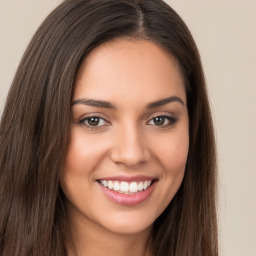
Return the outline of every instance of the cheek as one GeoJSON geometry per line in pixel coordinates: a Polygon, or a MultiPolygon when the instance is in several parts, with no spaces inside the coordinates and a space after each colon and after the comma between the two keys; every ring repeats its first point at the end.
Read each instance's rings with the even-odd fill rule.
{"type": "Polygon", "coordinates": [[[71,132],[71,134],[67,152],[66,157],[64,169],[64,173],[66,172],[73,173],[79,175],[88,175],[92,170],[96,168],[97,163],[99,163],[100,158],[104,157],[104,151],[105,153],[103,142],[102,144],[102,139],[95,136],[86,136],[81,128],[75,129],[71,132]]]}
{"type": "Polygon", "coordinates": [[[172,137],[168,139],[163,142],[161,147],[158,147],[158,152],[157,154],[159,159],[167,173],[168,174],[173,174],[173,175],[181,173],[179,172],[184,172],[187,160],[189,145],[189,138],[187,134],[183,134],[179,135],[181,136],[172,137]]]}
{"type": "Polygon", "coordinates": [[[188,143],[184,143],[183,145],[175,145],[172,147],[171,147],[169,151],[172,154],[167,155],[166,153],[165,158],[166,163],[171,169],[179,171],[180,170],[185,168],[187,160],[188,152],[188,143]]]}
{"type": "Polygon", "coordinates": [[[166,208],[170,203],[179,189],[181,184],[184,177],[185,170],[187,159],[189,144],[189,139],[186,131],[178,136],[176,133],[167,137],[163,140],[159,144],[155,153],[158,162],[161,167],[162,172],[160,172],[159,186],[159,190],[155,200],[159,203],[159,207],[157,212],[155,216],[157,218],[166,208]]]}
{"type": "Polygon", "coordinates": [[[85,195],[80,192],[87,190],[91,188],[91,182],[89,182],[93,180],[93,172],[97,166],[97,164],[102,153],[100,150],[100,146],[101,144],[91,138],[93,136],[86,136],[82,128],[78,127],[73,127],[70,134],[70,137],[65,159],[64,167],[62,172],[61,185],[63,191],[69,200],[72,204],[76,205],[77,202],[85,200],[85,195]]]}

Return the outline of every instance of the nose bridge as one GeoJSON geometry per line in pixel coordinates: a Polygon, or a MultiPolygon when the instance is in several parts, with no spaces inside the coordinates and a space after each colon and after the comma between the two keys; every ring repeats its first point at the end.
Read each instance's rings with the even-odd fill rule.
{"type": "Polygon", "coordinates": [[[136,166],[145,162],[149,160],[150,154],[146,141],[143,131],[136,123],[127,122],[124,124],[119,126],[116,135],[116,139],[113,147],[111,156],[113,161],[117,163],[121,163],[130,166],[136,166]]]}

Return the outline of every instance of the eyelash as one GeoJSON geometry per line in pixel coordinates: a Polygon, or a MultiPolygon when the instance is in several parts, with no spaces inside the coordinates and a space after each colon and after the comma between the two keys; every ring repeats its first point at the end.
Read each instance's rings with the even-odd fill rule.
{"type": "Polygon", "coordinates": [[[108,126],[111,124],[103,118],[99,116],[95,115],[96,116],[90,116],[83,119],[79,121],[79,125],[80,124],[84,126],[89,129],[94,130],[99,129],[103,126],[108,126]],[[98,123],[104,122],[104,124],[98,125],[99,124],[95,125],[90,125],[88,122],[91,120],[89,119],[94,120],[92,119],[96,119],[100,122],[98,123]]]}
{"type": "Polygon", "coordinates": [[[156,116],[150,119],[151,120],[147,122],[147,124],[155,126],[161,128],[167,128],[175,125],[178,120],[175,117],[166,115],[159,115],[157,116],[156,116]],[[164,123],[160,125],[152,124],[149,123],[152,122],[153,122],[157,120],[158,119],[164,119],[164,123]]]}
{"type": "MultiPolygon", "coordinates": [[[[84,126],[88,129],[93,130],[101,129],[104,126],[109,126],[110,124],[110,122],[99,116],[95,115],[96,116],[90,116],[83,119],[79,121],[79,125],[80,124],[84,126]],[[91,122],[90,121],[91,118],[91,121],[96,121],[96,125],[92,125],[87,122],[91,122]],[[103,124],[101,123],[104,122],[103,124]]],[[[162,129],[174,126],[178,120],[178,119],[172,116],[164,115],[157,115],[149,120],[146,124],[149,125],[155,126],[162,129]],[[152,124],[150,123],[153,122],[157,121],[157,119],[164,119],[164,123],[159,125],[155,124],[156,123],[152,124]]]]}

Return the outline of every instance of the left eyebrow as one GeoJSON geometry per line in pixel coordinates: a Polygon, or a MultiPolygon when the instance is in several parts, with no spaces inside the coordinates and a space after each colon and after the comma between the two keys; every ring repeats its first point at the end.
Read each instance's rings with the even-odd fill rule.
{"type": "Polygon", "coordinates": [[[100,108],[115,109],[115,108],[116,107],[109,102],[100,100],[88,99],[78,99],[72,102],[72,106],[75,105],[80,104],[96,107],[100,108]]]}
{"type": "Polygon", "coordinates": [[[152,109],[150,108],[154,108],[165,105],[172,102],[178,102],[182,104],[184,107],[185,103],[184,102],[180,97],[176,96],[171,96],[173,97],[169,97],[164,99],[158,100],[160,101],[153,102],[147,105],[147,108],[152,109]]]}

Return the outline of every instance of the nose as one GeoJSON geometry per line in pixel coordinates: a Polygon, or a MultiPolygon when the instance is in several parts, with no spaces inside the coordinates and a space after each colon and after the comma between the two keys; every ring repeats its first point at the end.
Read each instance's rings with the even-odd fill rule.
{"type": "Polygon", "coordinates": [[[115,141],[111,153],[111,160],[117,164],[122,164],[129,168],[133,168],[145,163],[149,161],[151,156],[150,150],[147,146],[147,141],[141,130],[135,125],[126,125],[115,134],[115,141]]]}

